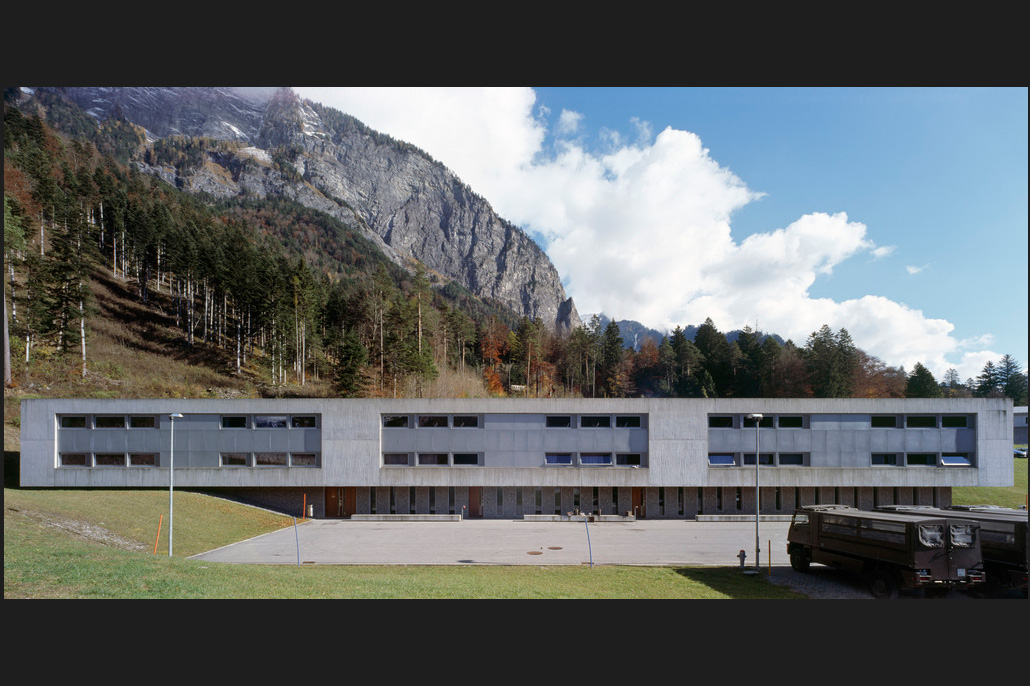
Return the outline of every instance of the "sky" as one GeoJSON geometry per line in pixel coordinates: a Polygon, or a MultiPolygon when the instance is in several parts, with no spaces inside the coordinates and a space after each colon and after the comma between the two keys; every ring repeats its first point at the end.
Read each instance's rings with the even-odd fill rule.
{"type": "Polygon", "coordinates": [[[580,312],[638,321],[662,332],[711,320],[723,333],[748,326],[803,344],[821,325],[847,329],[859,349],[910,372],[919,361],[940,381],[950,368],[963,380],[977,377],[986,363],[1011,354],[1025,370],[1028,362],[1027,280],[1028,92],[1026,88],[658,88],[654,87],[354,88],[294,87],[297,94],[352,115],[373,129],[420,147],[488,201],[499,215],[524,229],[546,251],[580,312]]]}

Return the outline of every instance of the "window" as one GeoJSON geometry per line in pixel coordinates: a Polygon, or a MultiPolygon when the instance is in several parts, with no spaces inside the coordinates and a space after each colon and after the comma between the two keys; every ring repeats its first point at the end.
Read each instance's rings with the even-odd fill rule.
{"type": "Polygon", "coordinates": [[[91,466],[91,462],[88,455],[83,453],[62,453],[60,456],[60,463],[62,467],[74,466],[83,467],[91,466]]]}
{"type": "Polygon", "coordinates": [[[97,416],[95,419],[95,428],[100,429],[120,429],[125,428],[125,416],[97,416]]]}
{"type": "Polygon", "coordinates": [[[254,417],[254,428],[262,429],[271,428],[287,428],[287,417],[284,415],[278,415],[274,416],[268,415],[258,415],[254,417]]]}
{"type": "Polygon", "coordinates": [[[571,416],[546,416],[546,426],[552,428],[571,428],[571,416]]]}
{"type": "Polygon", "coordinates": [[[976,539],[976,532],[977,528],[975,525],[961,524],[952,524],[949,526],[951,537],[951,541],[955,547],[969,548],[974,546],[976,539]]]}
{"type": "Polygon", "coordinates": [[[937,416],[908,416],[906,419],[906,424],[908,428],[937,428],[937,416]]]}
{"type": "Polygon", "coordinates": [[[316,428],[317,424],[316,416],[312,415],[296,415],[291,417],[291,426],[294,428],[316,428]]]}
{"type": "MultiPolygon", "coordinates": [[[[772,453],[761,453],[760,465],[773,465],[774,461],[772,453]]],[[[755,453],[743,453],[743,465],[755,465],[755,453]]]]}
{"type": "Polygon", "coordinates": [[[61,428],[86,428],[86,416],[63,416],[61,419],[61,428]]]}
{"type": "Polygon", "coordinates": [[[129,453],[129,466],[153,467],[157,467],[157,455],[154,453],[129,453]]]}
{"type": "Polygon", "coordinates": [[[747,415],[744,415],[742,425],[746,428],[755,428],[756,423],[762,428],[773,428],[775,425],[775,417],[770,415],[763,415],[761,420],[750,419],[747,415]]]}
{"type": "Polygon", "coordinates": [[[616,416],[616,428],[641,428],[641,416],[616,416]]]}
{"type": "Polygon", "coordinates": [[[545,455],[545,463],[549,465],[572,465],[572,457],[571,453],[567,453],[555,454],[549,453],[545,455]]]}
{"type": "Polygon", "coordinates": [[[778,453],[778,465],[795,466],[803,466],[805,462],[803,453],[778,453]]]}
{"type": "Polygon", "coordinates": [[[410,462],[409,455],[405,453],[385,453],[383,456],[383,464],[386,466],[409,466],[410,462]]]}
{"type": "Polygon", "coordinates": [[[731,416],[708,416],[708,422],[709,428],[734,428],[734,418],[731,416]]]}
{"type": "Polygon", "coordinates": [[[464,453],[455,453],[453,456],[453,464],[456,465],[479,466],[479,455],[475,453],[468,454],[464,453]]]}
{"type": "Polygon", "coordinates": [[[279,452],[256,452],[254,455],[255,466],[262,466],[285,467],[288,463],[287,454],[279,452]]]}
{"type": "Polygon", "coordinates": [[[580,424],[581,428],[611,428],[611,418],[608,416],[583,416],[580,420],[580,424]]]}
{"type": "Polygon", "coordinates": [[[129,421],[129,428],[156,428],[156,416],[130,416],[129,421]]]}
{"type": "Polygon", "coordinates": [[[409,428],[409,417],[405,415],[383,415],[383,426],[386,428],[409,428]]]}
{"type": "Polygon", "coordinates": [[[897,428],[898,424],[898,418],[895,416],[871,416],[871,428],[897,428]]]}
{"type": "Polygon", "coordinates": [[[917,526],[919,543],[928,548],[942,548],[943,544],[944,534],[943,525],[939,524],[925,524],[917,526]]]}
{"type": "Polygon", "coordinates": [[[248,426],[246,416],[224,416],[221,418],[222,424],[222,428],[229,429],[237,429],[235,428],[246,429],[248,426]]]}
{"type": "Polygon", "coordinates": [[[964,467],[972,466],[968,455],[964,453],[946,453],[941,455],[941,465],[946,467],[951,466],[966,466],[964,467]]]}
{"type": "Polygon", "coordinates": [[[872,466],[897,466],[898,462],[898,455],[893,453],[873,453],[871,459],[872,466]]]}
{"type": "Polygon", "coordinates": [[[126,459],[125,454],[119,453],[99,453],[95,455],[95,460],[94,465],[98,467],[124,467],[126,464],[126,459]]]}
{"type": "Polygon", "coordinates": [[[448,455],[445,453],[418,453],[418,465],[431,466],[446,466],[448,463],[448,455]]]}
{"type": "Polygon", "coordinates": [[[318,465],[317,453],[291,453],[290,458],[290,464],[294,467],[317,467],[318,465]]]}
{"type": "Polygon", "coordinates": [[[941,426],[944,428],[966,428],[968,425],[968,417],[964,416],[943,416],[941,419],[941,426]]]}
{"type": "Polygon", "coordinates": [[[221,466],[247,466],[249,459],[249,453],[220,453],[220,462],[221,466]]]}
{"type": "Polygon", "coordinates": [[[787,416],[778,416],[778,428],[804,428],[804,418],[801,416],[789,415],[787,416]]]}
{"type": "Polygon", "coordinates": [[[616,464],[623,466],[640,466],[642,462],[640,454],[616,454],[616,464]]]}
{"type": "Polygon", "coordinates": [[[479,417],[476,415],[457,415],[453,417],[453,426],[456,428],[478,428],[479,424],[479,417]]]}
{"type": "Polygon", "coordinates": [[[445,415],[432,415],[430,416],[418,416],[418,426],[421,428],[448,428],[448,417],[445,415]]]}
{"type": "Polygon", "coordinates": [[[580,456],[580,463],[584,465],[612,465],[612,455],[607,453],[582,453],[580,456]]]}
{"type": "Polygon", "coordinates": [[[708,462],[710,467],[726,467],[735,466],[736,462],[733,454],[708,454],[708,462]]]}
{"type": "Polygon", "coordinates": [[[936,466],[936,454],[912,453],[907,453],[906,458],[907,464],[911,466],[936,466]]]}

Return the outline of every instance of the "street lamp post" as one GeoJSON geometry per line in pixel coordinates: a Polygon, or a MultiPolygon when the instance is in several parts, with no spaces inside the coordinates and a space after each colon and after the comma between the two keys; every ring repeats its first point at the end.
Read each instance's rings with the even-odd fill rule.
{"type": "Polygon", "coordinates": [[[760,507],[759,467],[760,463],[760,451],[759,430],[763,415],[755,413],[748,415],[748,419],[755,421],[756,435],[756,452],[755,456],[756,468],[756,502],[755,525],[755,567],[756,571],[760,572],[760,544],[759,529],[760,507]]]}
{"type": "Polygon", "coordinates": [[[170,420],[169,483],[169,522],[168,535],[169,539],[168,548],[168,555],[170,559],[173,554],[173,486],[174,464],[174,425],[175,419],[180,419],[184,416],[180,413],[174,413],[169,415],[170,420]]]}

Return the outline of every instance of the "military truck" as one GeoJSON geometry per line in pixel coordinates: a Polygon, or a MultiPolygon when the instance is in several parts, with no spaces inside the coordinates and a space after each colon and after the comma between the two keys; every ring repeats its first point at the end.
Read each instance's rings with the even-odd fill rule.
{"type": "Polygon", "coordinates": [[[1030,546],[1030,530],[1027,511],[1000,507],[968,505],[964,506],[950,506],[944,509],[915,505],[892,505],[876,508],[883,511],[912,512],[978,521],[980,532],[980,541],[986,579],[983,591],[993,594],[1002,589],[1021,590],[1026,596],[1028,584],[1028,550],[1030,546]]]}
{"type": "Polygon", "coordinates": [[[939,516],[914,512],[867,511],[843,505],[810,505],[797,508],[789,528],[787,550],[792,567],[799,572],[807,572],[812,562],[848,571],[865,579],[872,595],[877,598],[894,598],[902,591],[922,589],[928,597],[940,597],[953,588],[964,589],[975,587],[985,581],[980,545],[979,524],[973,520],[950,516],[939,516]]]}

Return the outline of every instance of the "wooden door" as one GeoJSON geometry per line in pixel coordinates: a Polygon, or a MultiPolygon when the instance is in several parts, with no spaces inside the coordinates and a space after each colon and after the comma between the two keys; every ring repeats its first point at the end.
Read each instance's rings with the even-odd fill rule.
{"type": "Polygon", "coordinates": [[[480,518],[482,517],[482,487],[469,487],[469,517],[480,518]]]}
{"type": "Polygon", "coordinates": [[[637,518],[642,519],[646,518],[646,500],[644,497],[644,488],[640,487],[632,487],[632,500],[633,512],[637,518]]]}
{"type": "Polygon", "coordinates": [[[340,508],[339,489],[335,487],[325,487],[325,517],[341,517],[340,508]]]}
{"type": "Polygon", "coordinates": [[[340,516],[347,518],[356,513],[356,487],[346,487],[339,489],[341,493],[340,496],[342,505],[341,509],[340,516]]]}

